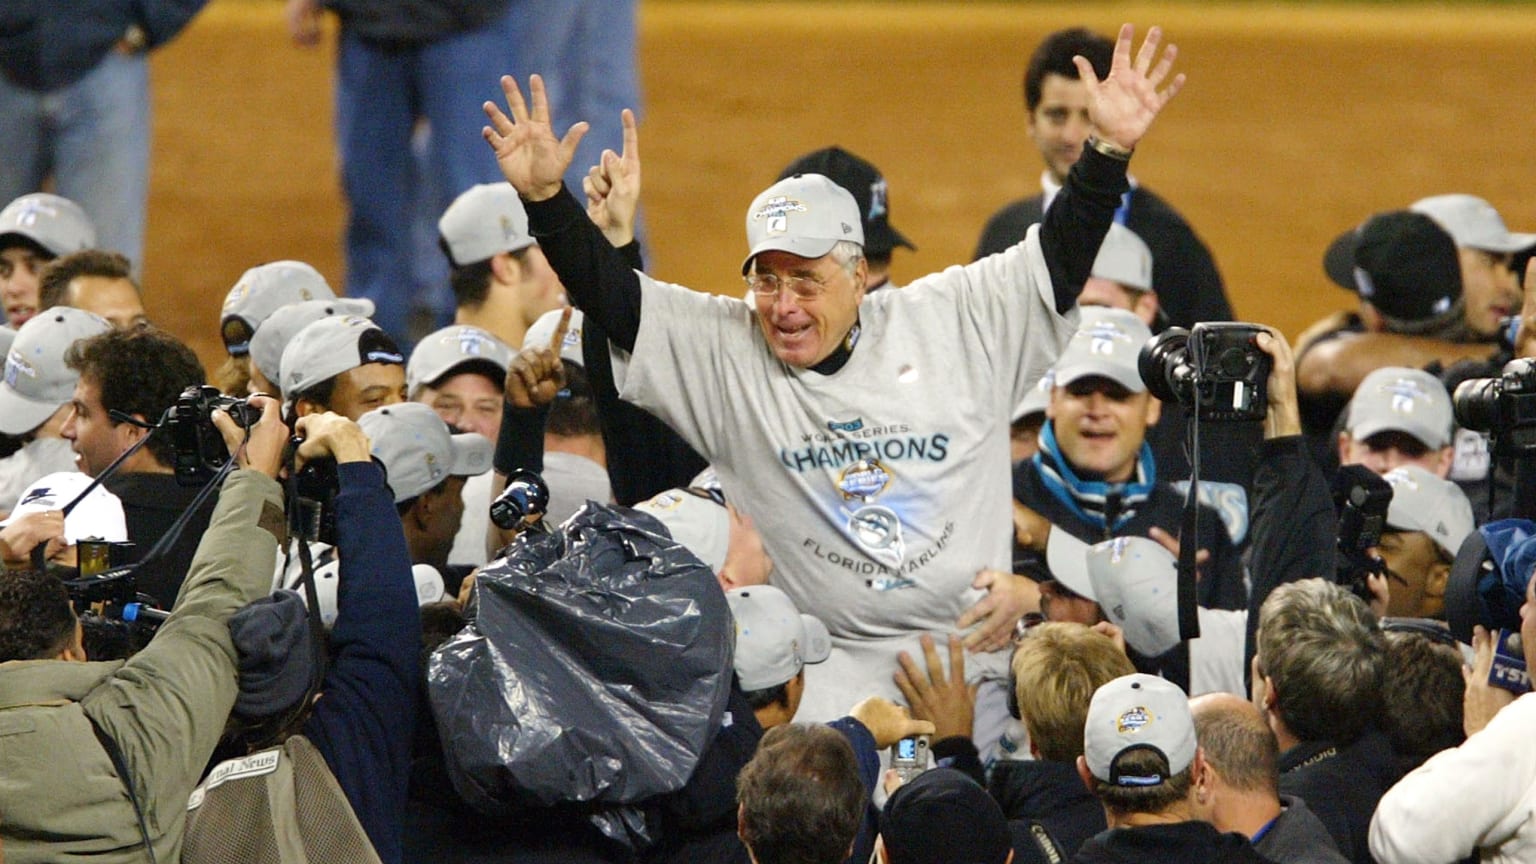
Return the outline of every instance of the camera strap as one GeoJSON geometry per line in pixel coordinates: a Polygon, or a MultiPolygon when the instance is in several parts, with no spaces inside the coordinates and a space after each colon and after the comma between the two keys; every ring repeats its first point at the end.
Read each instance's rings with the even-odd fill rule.
{"type": "MultiPolygon", "coordinates": [[[[72,500],[59,509],[66,518],[78,504],[97,489],[107,478],[113,475],[122,463],[145,446],[161,426],[147,424],[121,412],[113,411],[111,416],[120,422],[127,422],[150,431],[116,458],[102,471],[72,500]]],[[[46,568],[46,544],[40,543],[31,550],[31,562],[34,569],[41,571],[46,568]]]]}
{"type": "MultiPolygon", "coordinates": [[[[1190,482],[1187,491],[1179,539],[1176,593],[1180,641],[1185,645],[1200,635],[1197,602],[1199,528],[1200,422],[1201,386],[1193,387],[1194,405],[1188,421],[1189,462],[1191,467],[1190,482]]],[[[1200,340],[1190,340],[1191,358],[1196,369],[1203,369],[1203,352],[1200,340]]]]}

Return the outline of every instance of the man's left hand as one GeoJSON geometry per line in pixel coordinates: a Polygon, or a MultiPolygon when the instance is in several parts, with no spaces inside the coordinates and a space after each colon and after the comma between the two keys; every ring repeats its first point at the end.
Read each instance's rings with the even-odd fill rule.
{"type": "Polygon", "coordinates": [[[988,594],[965,612],[956,623],[960,631],[978,625],[964,639],[964,647],[975,652],[998,650],[1006,647],[1011,643],[1016,625],[1026,613],[1040,610],[1040,592],[1037,584],[1027,577],[995,570],[985,569],[973,580],[972,587],[986,589],[988,594]]]}
{"type": "Polygon", "coordinates": [[[1474,627],[1473,644],[1475,659],[1472,667],[1462,667],[1465,684],[1463,712],[1464,716],[1464,732],[1469,737],[1482,730],[1500,710],[1514,701],[1514,694],[1503,688],[1488,684],[1488,677],[1492,667],[1496,635],[1479,625],[1474,627]]]}
{"type": "Polygon", "coordinates": [[[914,718],[933,722],[935,739],[971,736],[974,719],[974,706],[978,685],[967,685],[965,678],[963,642],[956,634],[948,637],[949,659],[949,675],[945,676],[932,635],[925,634],[920,638],[926,668],[919,666],[906,651],[898,653],[899,670],[893,676],[914,718]]]}
{"type": "Polygon", "coordinates": [[[1080,56],[1073,58],[1081,79],[1087,86],[1089,94],[1089,114],[1097,135],[1103,141],[1127,150],[1133,150],[1164,106],[1180,91],[1186,79],[1181,72],[1160,93],[1159,88],[1167,77],[1177,54],[1176,46],[1171,43],[1157,56],[1162,37],[1162,30],[1157,25],[1150,28],[1133,62],[1130,55],[1135,27],[1128,23],[1122,26],[1114,51],[1110,74],[1101,82],[1089,62],[1080,56]]]}

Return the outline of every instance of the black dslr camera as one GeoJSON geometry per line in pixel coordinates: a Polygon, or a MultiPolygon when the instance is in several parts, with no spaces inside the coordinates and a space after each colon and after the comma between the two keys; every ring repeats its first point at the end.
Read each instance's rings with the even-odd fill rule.
{"type": "Polygon", "coordinates": [[[505,531],[522,530],[546,531],[543,521],[549,502],[549,488],[538,472],[519,470],[509,477],[505,488],[490,505],[490,519],[497,527],[505,531]]]}
{"type": "Polygon", "coordinates": [[[169,614],[156,606],[157,600],[137,591],[134,564],[128,563],[134,544],[82,538],[77,544],[79,557],[78,569],[61,575],[61,580],[80,619],[88,656],[93,660],[125,659],[146,645],[169,614]]]}
{"type": "Polygon", "coordinates": [[[1253,324],[1218,322],[1196,324],[1192,330],[1170,328],[1152,339],[1143,347],[1138,358],[1138,370],[1150,393],[1164,402],[1175,402],[1193,408],[1197,421],[1230,421],[1263,420],[1267,410],[1267,384],[1272,364],[1270,356],[1258,348],[1255,338],[1265,330],[1253,324]]]}
{"type": "Polygon", "coordinates": [[[1382,576],[1386,574],[1385,562],[1370,551],[1379,545],[1393,495],[1392,487],[1386,480],[1361,464],[1340,467],[1333,484],[1334,503],[1338,514],[1337,549],[1337,581],[1368,603],[1372,598],[1367,581],[1368,575],[1382,576]]]}
{"type": "Polygon", "coordinates": [[[230,457],[225,441],[212,421],[212,411],[223,408],[237,424],[249,429],[260,419],[260,410],[237,398],[223,395],[214,386],[196,385],[185,389],[167,413],[164,423],[174,447],[173,471],[176,479],[182,486],[197,486],[205,484],[227,463],[230,457]]]}
{"type": "Polygon", "coordinates": [[[1499,377],[1466,380],[1457,386],[1453,398],[1453,411],[1458,424],[1471,430],[1488,433],[1496,441],[1496,448],[1501,456],[1536,455],[1536,359],[1520,358],[1506,363],[1499,377]]]}
{"type": "Polygon", "coordinates": [[[336,502],[340,489],[338,463],[332,458],[311,459],[294,475],[293,494],[287,505],[291,533],[307,541],[336,545],[337,516],[336,502]]]}

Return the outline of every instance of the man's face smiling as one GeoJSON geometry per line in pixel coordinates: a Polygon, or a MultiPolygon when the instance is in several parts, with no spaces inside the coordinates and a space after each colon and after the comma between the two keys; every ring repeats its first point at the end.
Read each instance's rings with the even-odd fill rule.
{"type": "Polygon", "coordinates": [[[22,242],[0,250],[0,302],[3,302],[6,318],[11,327],[18,328],[37,313],[40,302],[40,271],[49,260],[35,248],[22,242]]]}
{"type": "Polygon", "coordinates": [[[1059,183],[1063,183],[1071,167],[1081,157],[1084,145],[1092,130],[1088,112],[1088,89],[1081,80],[1050,73],[1041,80],[1041,99],[1028,118],[1028,134],[1039,150],[1053,178],[1059,183]]]}
{"type": "Polygon", "coordinates": [[[853,275],[830,254],[814,259],[803,258],[788,252],[773,250],[760,253],[753,261],[753,274],[774,276],[781,280],[809,279],[823,286],[817,296],[801,299],[785,285],[774,295],[753,294],[759,325],[770,348],[778,359],[789,365],[804,368],[814,366],[833,353],[857,320],[859,304],[865,293],[866,266],[861,258],[853,275]]]}
{"type": "Polygon", "coordinates": [[[1059,448],[1074,470],[1088,479],[1125,483],[1133,477],[1147,426],[1156,422],[1161,406],[1146,393],[1133,393],[1109,378],[1089,376],[1054,388],[1048,412],[1059,448]]]}

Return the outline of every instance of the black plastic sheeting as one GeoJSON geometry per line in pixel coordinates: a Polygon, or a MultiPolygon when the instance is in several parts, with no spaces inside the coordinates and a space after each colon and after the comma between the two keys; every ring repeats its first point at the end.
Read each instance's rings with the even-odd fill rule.
{"type": "Polygon", "coordinates": [[[608,836],[626,843],[648,840],[639,809],[625,806],[682,788],[719,727],[730,688],[734,629],[727,604],[714,574],[647,513],[589,503],[552,534],[521,537],[504,556],[480,571],[469,610],[470,624],[433,654],[428,667],[429,694],[451,780],[465,802],[487,816],[526,814],[530,807],[575,803],[594,805],[592,821],[608,836]]]}

